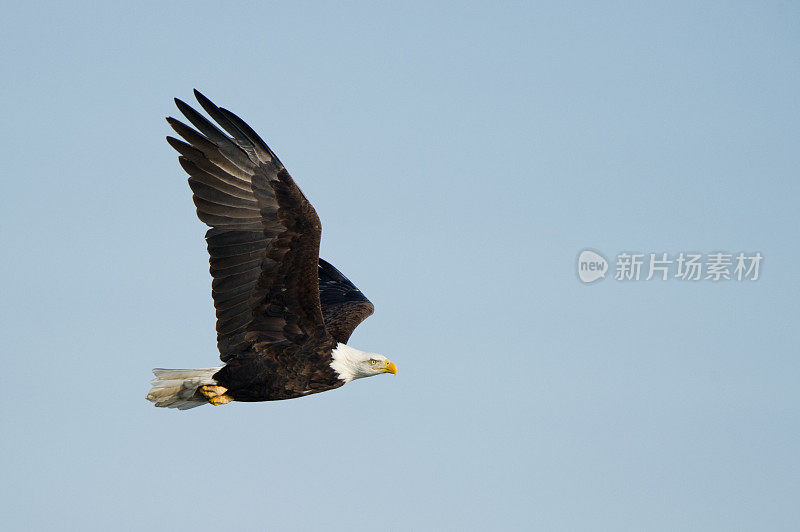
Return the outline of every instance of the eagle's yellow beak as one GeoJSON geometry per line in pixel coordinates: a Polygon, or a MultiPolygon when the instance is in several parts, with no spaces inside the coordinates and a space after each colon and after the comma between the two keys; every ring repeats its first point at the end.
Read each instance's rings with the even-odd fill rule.
{"type": "Polygon", "coordinates": [[[392,362],[388,360],[386,360],[384,364],[384,366],[381,370],[381,371],[395,375],[397,374],[397,369],[396,365],[392,362]]]}

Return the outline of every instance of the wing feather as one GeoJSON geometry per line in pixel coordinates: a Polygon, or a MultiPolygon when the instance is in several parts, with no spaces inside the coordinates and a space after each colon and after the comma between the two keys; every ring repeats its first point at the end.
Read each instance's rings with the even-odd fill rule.
{"type": "Polygon", "coordinates": [[[325,341],[328,337],[321,306],[317,270],[321,224],[315,211],[273,152],[253,130],[236,115],[216,105],[195,90],[197,100],[216,125],[181,100],[175,99],[176,106],[194,128],[172,117],[166,120],[182,140],[168,136],[168,143],[180,153],[179,162],[188,175],[198,218],[211,227],[206,236],[212,277],[212,294],[217,314],[217,335],[221,359],[226,362],[246,351],[297,351],[310,340],[325,341]]]}
{"type": "Polygon", "coordinates": [[[356,327],[374,312],[374,306],[354,284],[337,269],[326,261],[320,258],[318,277],[321,304],[328,333],[339,342],[346,343],[356,327]]]}

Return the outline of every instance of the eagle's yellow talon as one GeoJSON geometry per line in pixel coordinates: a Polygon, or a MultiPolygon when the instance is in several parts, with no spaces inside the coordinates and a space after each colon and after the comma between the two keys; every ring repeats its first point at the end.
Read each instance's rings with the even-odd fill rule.
{"type": "Polygon", "coordinates": [[[227,395],[220,395],[209,399],[209,403],[215,406],[226,404],[233,400],[231,396],[227,395]]]}
{"type": "Polygon", "coordinates": [[[222,396],[227,392],[227,388],[221,386],[211,385],[206,385],[199,388],[200,393],[207,399],[212,399],[217,397],[222,396]]]}

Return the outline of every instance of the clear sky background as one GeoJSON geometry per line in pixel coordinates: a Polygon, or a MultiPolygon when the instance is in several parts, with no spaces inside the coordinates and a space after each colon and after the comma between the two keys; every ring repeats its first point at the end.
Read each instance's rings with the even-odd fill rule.
{"type": "Polygon", "coordinates": [[[13,3],[5,6],[0,24],[3,117],[0,189],[3,367],[0,510],[4,529],[197,530],[535,529],[560,530],[796,530],[800,520],[799,309],[800,10],[795,2],[777,2],[595,3],[225,3],[215,2],[13,3]],[[175,95],[189,101],[194,87],[247,120],[270,143],[315,206],[324,224],[322,254],[350,277],[376,305],[376,313],[358,329],[350,344],[395,359],[400,373],[356,382],[332,392],[284,402],[204,407],[186,412],[156,409],[144,400],[152,367],[206,367],[218,364],[203,225],[195,217],[186,178],[164,138],[175,95]],[[588,246],[612,259],[617,252],[760,251],[765,258],[757,282],[578,282],[575,257],[588,246]]]}

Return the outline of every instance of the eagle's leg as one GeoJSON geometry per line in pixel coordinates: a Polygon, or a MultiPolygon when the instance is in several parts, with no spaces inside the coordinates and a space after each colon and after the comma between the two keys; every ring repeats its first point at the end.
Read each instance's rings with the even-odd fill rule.
{"type": "Polygon", "coordinates": [[[226,395],[227,387],[206,385],[199,388],[200,393],[209,401],[209,403],[215,406],[230,403],[233,399],[228,395],[226,395]]]}

